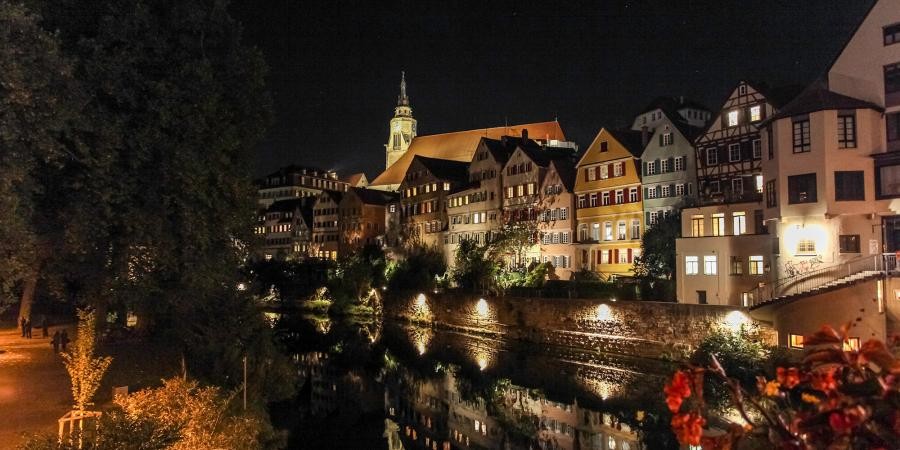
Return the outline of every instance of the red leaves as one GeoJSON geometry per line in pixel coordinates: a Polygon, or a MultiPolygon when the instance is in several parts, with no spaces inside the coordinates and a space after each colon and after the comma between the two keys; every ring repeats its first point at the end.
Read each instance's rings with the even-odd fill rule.
{"type": "Polygon", "coordinates": [[[690,445],[700,445],[701,438],[703,433],[703,428],[706,423],[705,419],[695,412],[680,414],[674,415],[671,421],[671,427],[677,438],[680,443],[690,445]]]}
{"type": "Polygon", "coordinates": [[[776,370],[776,380],[780,385],[785,387],[788,389],[792,389],[800,383],[800,374],[799,370],[795,367],[788,368],[778,367],[776,370]]]}
{"type": "Polygon", "coordinates": [[[900,364],[883,342],[876,340],[867,340],[861,347],[859,351],[859,356],[858,363],[862,365],[869,363],[875,364],[879,369],[879,371],[887,371],[893,374],[900,374],[900,364]]]}
{"type": "Polygon", "coordinates": [[[691,396],[690,380],[689,376],[683,371],[676,371],[670,383],[665,386],[664,391],[666,395],[666,401],[670,411],[674,414],[679,411],[684,399],[691,396]]]}

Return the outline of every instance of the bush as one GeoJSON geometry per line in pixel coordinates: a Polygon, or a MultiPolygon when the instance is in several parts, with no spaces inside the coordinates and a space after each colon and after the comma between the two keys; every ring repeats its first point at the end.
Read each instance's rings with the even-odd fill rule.
{"type": "Polygon", "coordinates": [[[447,267],[442,253],[433,247],[417,246],[412,248],[396,262],[390,266],[387,272],[387,285],[390,290],[400,291],[409,290],[421,291],[434,289],[438,279],[445,274],[447,267]]]}

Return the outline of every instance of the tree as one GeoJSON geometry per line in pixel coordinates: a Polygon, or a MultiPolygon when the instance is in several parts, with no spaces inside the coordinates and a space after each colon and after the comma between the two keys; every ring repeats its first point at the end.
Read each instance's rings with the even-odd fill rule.
{"type": "Polygon", "coordinates": [[[103,291],[102,306],[135,308],[141,327],[161,325],[180,329],[199,303],[213,301],[236,284],[239,266],[255,215],[254,194],[248,169],[248,154],[262,135],[272,113],[264,81],[266,68],[260,52],[241,43],[241,26],[228,15],[226,1],[211,0],[118,2],[111,0],[95,0],[87,8],[81,0],[38,2],[45,17],[44,27],[58,30],[65,51],[77,61],[75,71],[88,96],[87,123],[104,125],[88,134],[93,147],[105,149],[102,162],[114,168],[103,191],[103,208],[93,253],[86,253],[84,266],[100,268],[90,288],[103,291]]]}
{"type": "Polygon", "coordinates": [[[455,263],[451,275],[456,284],[463,289],[474,291],[491,289],[495,287],[495,279],[500,269],[498,261],[490,257],[490,248],[485,245],[479,245],[476,241],[466,239],[459,242],[455,256],[455,263]]]}
{"type": "Polygon", "coordinates": [[[635,276],[639,279],[644,296],[662,300],[672,300],[674,296],[674,273],[676,265],[676,241],[680,236],[681,222],[680,213],[665,215],[644,233],[642,240],[642,255],[635,259],[634,268],[635,276]]]}
{"type": "Polygon", "coordinates": [[[0,297],[10,297],[17,286],[21,292],[19,317],[28,317],[43,267],[51,256],[62,256],[74,247],[83,247],[84,237],[73,224],[73,216],[65,214],[79,207],[85,192],[79,187],[77,171],[92,152],[73,139],[71,128],[77,119],[82,97],[73,76],[71,63],[61,53],[57,37],[41,29],[38,17],[21,6],[1,1],[0,6],[0,273],[0,297]]]}
{"type": "Polygon", "coordinates": [[[88,310],[78,310],[79,319],[76,339],[70,351],[62,354],[63,360],[71,381],[74,404],[73,409],[77,411],[84,411],[87,406],[92,405],[91,401],[100,384],[102,378],[112,361],[112,357],[95,357],[96,335],[96,321],[95,312],[88,310]]]}

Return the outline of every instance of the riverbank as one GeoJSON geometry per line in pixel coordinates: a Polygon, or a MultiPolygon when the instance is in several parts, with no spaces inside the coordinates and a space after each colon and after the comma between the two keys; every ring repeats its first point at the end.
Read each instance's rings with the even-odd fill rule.
{"type": "Polygon", "coordinates": [[[540,344],[581,348],[594,348],[607,352],[655,359],[670,352],[693,349],[714,331],[724,329],[733,330],[749,326],[767,343],[774,339],[771,329],[754,322],[743,308],[655,302],[555,298],[513,298],[509,297],[487,298],[456,293],[448,294],[411,294],[389,295],[384,300],[384,316],[392,319],[424,324],[441,328],[540,344]]]}

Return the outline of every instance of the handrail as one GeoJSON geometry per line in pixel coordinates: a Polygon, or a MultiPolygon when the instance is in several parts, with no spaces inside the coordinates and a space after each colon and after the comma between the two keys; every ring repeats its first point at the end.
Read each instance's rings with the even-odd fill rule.
{"type": "Polygon", "coordinates": [[[763,284],[743,293],[743,301],[745,306],[752,307],[768,302],[772,300],[813,291],[829,284],[839,282],[861,273],[875,271],[887,273],[897,270],[897,263],[896,254],[891,253],[860,257],[845,262],[782,278],[763,284]]]}

